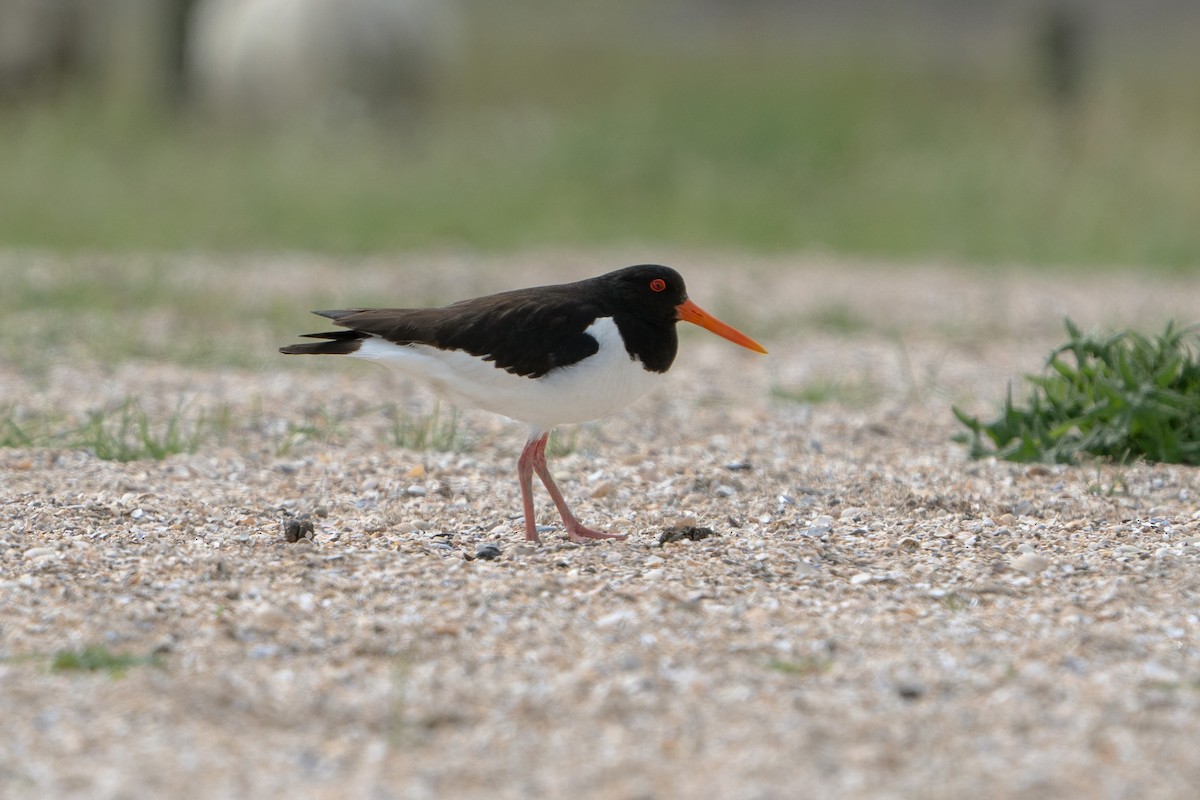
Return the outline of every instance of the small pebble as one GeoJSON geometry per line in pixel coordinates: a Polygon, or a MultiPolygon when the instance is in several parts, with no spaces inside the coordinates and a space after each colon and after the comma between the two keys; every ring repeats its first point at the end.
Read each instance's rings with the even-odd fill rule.
{"type": "Polygon", "coordinates": [[[590,497],[593,499],[601,499],[611,494],[614,488],[613,482],[609,481],[602,481],[591,490],[590,497]]]}
{"type": "Polygon", "coordinates": [[[1022,499],[1012,506],[1012,513],[1017,516],[1027,516],[1033,513],[1035,508],[1032,502],[1027,499],[1022,499]]]}
{"type": "Polygon", "coordinates": [[[483,560],[493,560],[497,559],[502,555],[502,551],[500,547],[493,543],[484,543],[477,546],[476,551],[476,558],[483,560]]]}
{"type": "Polygon", "coordinates": [[[636,620],[636,613],[628,609],[622,609],[608,613],[596,620],[597,627],[609,627],[627,622],[632,622],[636,620]]]}
{"type": "Polygon", "coordinates": [[[249,658],[257,660],[273,657],[281,650],[278,645],[267,643],[257,644],[251,648],[248,654],[249,658]]]}
{"type": "Polygon", "coordinates": [[[1179,683],[1181,679],[1180,673],[1155,661],[1148,661],[1141,666],[1142,678],[1153,683],[1169,685],[1175,685],[1179,683]]]}
{"type": "Polygon", "coordinates": [[[795,562],[794,568],[794,572],[797,577],[811,577],[820,574],[820,569],[810,562],[803,560],[795,562]]]}
{"type": "Polygon", "coordinates": [[[644,481],[648,483],[658,483],[661,479],[661,475],[657,468],[651,463],[640,465],[638,472],[639,477],[644,481]]]}
{"type": "Polygon", "coordinates": [[[307,518],[288,518],[282,521],[283,534],[286,542],[291,543],[295,543],[302,540],[311,540],[314,535],[314,527],[312,522],[307,518]]]}
{"type": "Polygon", "coordinates": [[[821,515],[814,520],[810,525],[800,530],[799,534],[805,536],[822,537],[832,532],[833,524],[833,518],[827,515],[821,515]]]}
{"type": "Polygon", "coordinates": [[[273,606],[257,609],[249,621],[250,627],[263,632],[275,632],[284,627],[288,621],[288,615],[280,609],[273,606]]]}
{"type": "Polygon", "coordinates": [[[699,541],[717,535],[711,528],[691,526],[673,526],[663,530],[659,537],[659,545],[686,540],[691,541],[699,541]]]}

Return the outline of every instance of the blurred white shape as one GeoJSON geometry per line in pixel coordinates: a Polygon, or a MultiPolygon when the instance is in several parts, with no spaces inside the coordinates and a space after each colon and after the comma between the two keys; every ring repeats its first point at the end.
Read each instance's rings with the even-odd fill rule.
{"type": "Polygon", "coordinates": [[[187,55],[191,82],[200,106],[231,123],[285,123],[394,119],[414,112],[428,98],[459,53],[461,19],[456,5],[446,0],[199,0],[190,19],[187,55]]]}

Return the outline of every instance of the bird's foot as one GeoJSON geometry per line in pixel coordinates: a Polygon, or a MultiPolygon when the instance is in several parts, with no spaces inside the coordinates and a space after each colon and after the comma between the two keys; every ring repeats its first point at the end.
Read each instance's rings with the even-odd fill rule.
{"type": "Polygon", "coordinates": [[[615,534],[591,529],[577,522],[566,524],[566,531],[569,537],[572,542],[580,543],[592,540],[601,540],[608,539],[623,540],[627,538],[627,534],[615,534]]]}

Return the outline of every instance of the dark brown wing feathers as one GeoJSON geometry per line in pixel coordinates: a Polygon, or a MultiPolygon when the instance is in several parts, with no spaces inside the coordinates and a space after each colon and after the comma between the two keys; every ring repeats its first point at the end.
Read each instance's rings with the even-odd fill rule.
{"type": "Polygon", "coordinates": [[[574,364],[599,350],[597,341],[584,331],[599,315],[597,309],[570,292],[558,291],[561,287],[542,287],[536,290],[520,290],[458,302],[442,308],[422,309],[351,309],[314,312],[351,330],[307,335],[328,340],[319,344],[291,345],[280,350],[285,353],[345,354],[355,352],[365,337],[376,336],[397,344],[423,344],[447,350],[460,350],[493,362],[496,366],[518,375],[539,377],[557,368],[574,364]]]}

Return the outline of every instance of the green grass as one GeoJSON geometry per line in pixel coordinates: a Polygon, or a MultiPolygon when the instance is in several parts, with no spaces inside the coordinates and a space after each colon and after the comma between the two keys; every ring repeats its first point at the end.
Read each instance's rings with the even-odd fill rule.
{"type": "Polygon", "coordinates": [[[257,368],[280,358],[274,347],[293,330],[305,324],[305,302],[287,296],[265,297],[231,291],[238,265],[221,265],[227,272],[206,271],[202,278],[186,269],[186,260],[178,257],[80,255],[67,257],[12,252],[0,258],[0,276],[6,313],[0,321],[0,355],[26,374],[36,374],[55,361],[46,354],[104,363],[140,360],[257,368]]]}
{"type": "Polygon", "coordinates": [[[592,430],[589,426],[572,425],[567,427],[556,428],[551,431],[548,439],[545,452],[551,458],[560,458],[584,449],[586,444],[590,438],[592,430]]]}
{"type": "Polygon", "coordinates": [[[464,427],[460,423],[458,408],[451,407],[448,413],[443,414],[440,403],[435,402],[430,412],[426,414],[415,414],[406,412],[393,405],[385,409],[392,423],[392,442],[395,446],[410,450],[444,452],[461,452],[470,448],[464,427]]]}
{"type": "Polygon", "coordinates": [[[219,136],[190,119],[170,121],[106,114],[85,100],[0,115],[0,241],[6,245],[94,250],[294,248],[349,252],[464,246],[492,249],[639,244],[772,250],[819,249],[901,259],[943,257],[993,263],[1133,264],[1180,268],[1200,265],[1200,153],[1200,101],[1179,65],[1130,67],[1136,59],[1109,58],[1088,77],[1089,93],[1070,116],[1050,106],[1015,47],[1010,58],[961,59],[950,67],[936,50],[926,56],[849,38],[824,49],[735,37],[669,46],[628,37],[623,44],[530,36],[517,40],[512,28],[482,26],[468,50],[471,56],[432,115],[415,131],[334,141],[289,133],[255,137],[219,136]]]}
{"type": "Polygon", "coordinates": [[[63,650],[56,653],[51,660],[50,667],[51,672],[103,672],[114,678],[120,678],[131,668],[147,665],[161,667],[162,659],[158,654],[144,655],[137,655],[125,653],[115,653],[102,645],[92,645],[81,649],[63,650]]]}
{"type": "MultiPolygon", "coordinates": [[[[11,404],[0,406],[0,448],[59,448],[85,450],[100,459],[113,461],[160,460],[177,453],[193,453],[205,445],[224,444],[233,435],[249,436],[262,430],[254,412],[240,419],[227,407],[191,412],[181,406],[166,414],[150,414],[136,399],[128,398],[117,405],[88,411],[80,421],[55,411],[28,411],[11,404]]],[[[456,408],[444,413],[436,402],[428,413],[402,411],[395,405],[347,411],[319,405],[298,421],[289,421],[282,432],[275,433],[274,453],[281,458],[307,442],[327,443],[347,434],[347,423],[364,415],[383,413],[391,420],[391,444],[415,451],[466,452],[474,446],[456,408]]]]}
{"type": "Polygon", "coordinates": [[[827,672],[832,668],[833,662],[829,657],[807,656],[794,660],[789,660],[774,658],[768,661],[766,665],[769,670],[792,676],[805,677],[819,675],[827,672]]]}
{"type": "Polygon", "coordinates": [[[101,460],[124,462],[147,459],[158,460],[180,453],[194,453],[209,429],[208,420],[201,414],[189,420],[180,408],[161,422],[155,422],[136,400],[127,400],[115,409],[89,411],[86,422],[67,436],[68,447],[85,450],[101,460]]]}
{"type": "Polygon", "coordinates": [[[223,412],[211,418],[202,413],[190,415],[180,407],[162,419],[155,419],[134,399],[130,398],[113,407],[89,410],[83,422],[72,422],[65,415],[52,412],[23,412],[11,405],[0,407],[0,447],[11,448],[52,447],[86,450],[102,460],[125,462],[146,459],[160,460],[174,454],[195,452],[202,440],[223,435],[231,423],[223,412]]]}
{"type": "Polygon", "coordinates": [[[345,423],[363,414],[362,411],[351,413],[336,410],[323,403],[308,410],[301,421],[289,420],[275,447],[275,454],[280,457],[287,455],[300,445],[311,441],[327,443],[346,433],[345,423]]]}
{"type": "Polygon", "coordinates": [[[955,414],[968,430],[955,438],[968,445],[972,457],[994,456],[1020,462],[1040,461],[1074,464],[1083,453],[1123,463],[1134,459],[1200,465],[1200,339],[1194,327],[1180,327],[1171,322],[1160,335],[1152,336],[1129,330],[1107,334],[1082,332],[1068,320],[1066,324],[1069,341],[1049,355],[1045,374],[1026,376],[1032,387],[1024,406],[1013,401],[1011,387],[998,417],[986,423],[955,408],[955,414]]]}
{"type": "Polygon", "coordinates": [[[443,412],[440,403],[436,402],[428,413],[410,412],[393,403],[380,407],[363,408],[351,412],[339,411],[322,405],[307,413],[303,420],[288,422],[287,427],[276,447],[276,454],[281,457],[307,441],[332,442],[347,432],[346,423],[364,416],[382,413],[390,422],[390,445],[417,451],[452,452],[464,452],[471,449],[471,444],[457,408],[451,407],[448,412],[443,412]]]}
{"type": "Polygon", "coordinates": [[[22,413],[14,405],[0,406],[0,448],[27,448],[45,446],[55,440],[52,420],[45,414],[22,413]]]}

